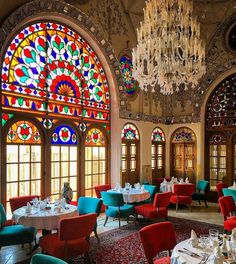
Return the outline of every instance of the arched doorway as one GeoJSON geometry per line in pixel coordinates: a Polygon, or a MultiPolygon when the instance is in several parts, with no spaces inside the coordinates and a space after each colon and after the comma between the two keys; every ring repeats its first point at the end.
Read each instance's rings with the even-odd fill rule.
{"type": "Polygon", "coordinates": [[[188,177],[190,182],[194,183],[195,182],[196,166],[196,137],[194,133],[191,129],[185,127],[181,127],[174,132],[172,136],[171,143],[171,176],[174,176],[180,178],[184,178],[188,177]]]}
{"type": "Polygon", "coordinates": [[[140,173],[139,169],[140,163],[139,165],[140,159],[140,139],[138,130],[136,126],[130,123],[128,123],[123,127],[122,132],[122,164],[122,184],[123,186],[125,182],[129,182],[131,185],[140,181],[140,173]]]}

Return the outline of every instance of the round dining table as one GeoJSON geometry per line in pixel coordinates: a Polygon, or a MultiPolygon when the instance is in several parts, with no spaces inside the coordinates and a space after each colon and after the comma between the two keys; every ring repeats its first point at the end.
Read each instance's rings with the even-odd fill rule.
{"type": "Polygon", "coordinates": [[[27,207],[25,206],[19,208],[13,212],[13,216],[12,217],[15,223],[24,225],[25,226],[32,226],[36,228],[36,229],[53,230],[59,228],[59,223],[60,219],[68,217],[70,217],[78,215],[77,207],[72,205],[67,204],[67,205],[58,212],[56,209],[54,204],[51,204],[47,209],[41,210],[32,206],[31,209],[31,213],[27,212],[27,207]]]}
{"type": "Polygon", "coordinates": [[[145,190],[132,188],[132,189],[127,190],[123,188],[121,188],[118,190],[112,189],[108,191],[111,192],[121,193],[123,194],[123,198],[125,203],[131,203],[140,202],[146,200],[150,198],[150,194],[149,192],[145,190]]]}

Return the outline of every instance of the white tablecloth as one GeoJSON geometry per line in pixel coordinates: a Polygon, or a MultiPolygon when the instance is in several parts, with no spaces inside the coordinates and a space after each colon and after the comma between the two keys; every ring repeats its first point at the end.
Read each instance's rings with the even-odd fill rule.
{"type": "Polygon", "coordinates": [[[236,188],[234,186],[230,186],[229,188],[228,186],[228,189],[235,190],[236,192],[236,188]]]}
{"type": "Polygon", "coordinates": [[[78,215],[77,208],[76,206],[70,205],[66,205],[66,209],[61,209],[63,210],[59,213],[54,210],[54,205],[51,205],[51,209],[49,210],[40,210],[37,208],[33,208],[32,206],[32,210],[30,214],[25,212],[26,206],[22,207],[18,209],[13,212],[13,219],[16,223],[21,224],[25,226],[32,226],[36,228],[37,229],[44,229],[51,230],[59,228],[59,221],[60,219],[73,216],[78,215]]]}
{"type": "MultiPolygon", "coordinates": [[[[147,191],[142,192],[141,190],[132,188],[131,190],[127,191],[125,189],[121,189],[119,193],[121,193],[123,194],[123,198],[125,203],[129,203],[140,202],[146,200],[150,198],[150,193],[147,191]]],[[[118,191],[113,190],[110,190],[110,192],[116,192],[118,191]]]]}
{"type": "Polygon", "coordinates": [[[160,192],[164,193],[165,192],[172,192],[173,184],[175,183],[169,182],[164,183],[166,182],[162,182],[160,186],[160,192]]]}

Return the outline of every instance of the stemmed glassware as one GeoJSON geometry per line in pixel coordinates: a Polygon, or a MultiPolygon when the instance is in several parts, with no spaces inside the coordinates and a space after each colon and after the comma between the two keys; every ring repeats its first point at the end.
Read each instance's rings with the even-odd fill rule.
{"type": "Polygon", "coordinates": [[[219,231],[216,229],[209,229],[209,234],[212,245],[214,247],[218,245],[219,231]]]}
{"type": "Polygon", "coordinates": [[[209,236],[205,235],[200,235],[200,239],[199,240],[201,245],[203,249],[203,256],[206,256],[207,255],[206,250],[209,243],[209,236]]]}

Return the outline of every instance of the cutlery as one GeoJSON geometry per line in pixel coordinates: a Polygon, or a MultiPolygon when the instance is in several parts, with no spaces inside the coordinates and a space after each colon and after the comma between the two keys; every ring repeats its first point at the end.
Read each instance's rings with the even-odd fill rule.
{"type": "Polygon", "coordinates": [[[203,257],[198,254],[186,248],[183,248],[184,250],[190,252],[190,253],[195,255],[197,257],[203,257]]]}
{"type": "Polygon", "coordinates": [[[188,255],[192,257],[198,257],[196,255],[191,253],[187,251],[182,250],[178,250],[178,252],[188,255]]]}

